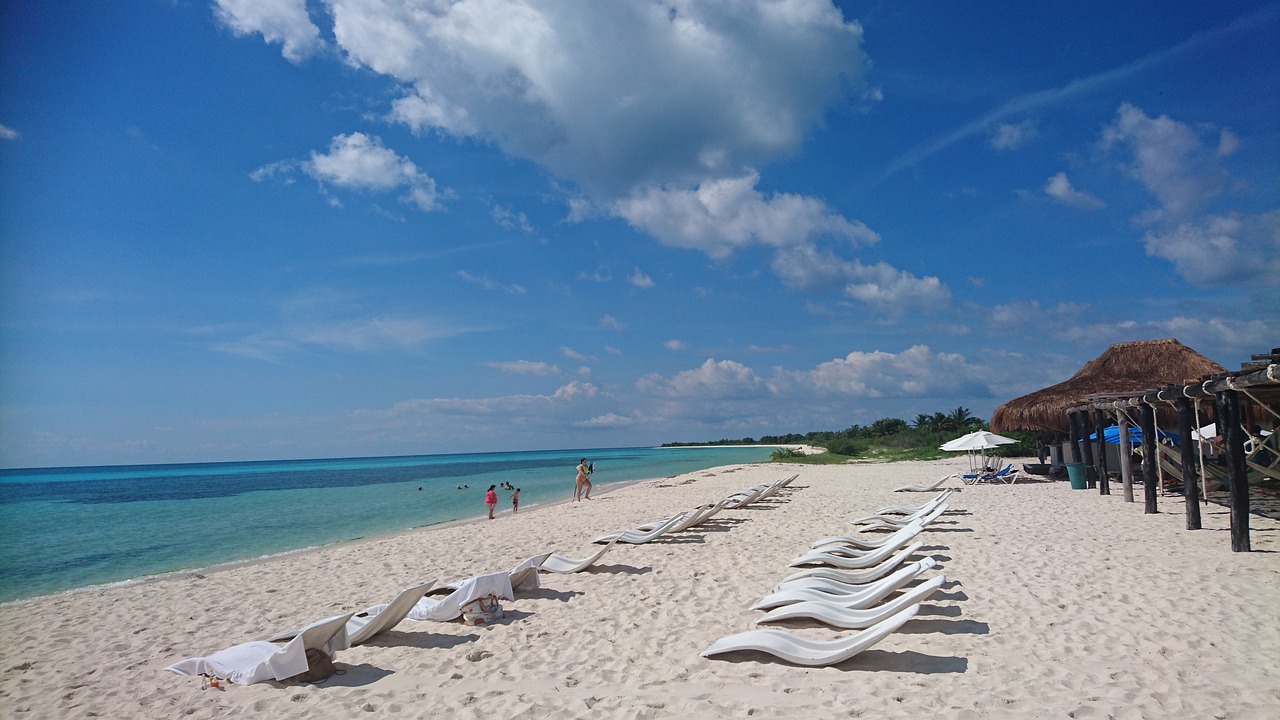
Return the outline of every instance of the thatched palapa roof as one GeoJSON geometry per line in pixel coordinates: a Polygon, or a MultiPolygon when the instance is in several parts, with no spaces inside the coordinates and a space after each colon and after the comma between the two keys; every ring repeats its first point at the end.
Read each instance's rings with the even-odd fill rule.
{"type": "Polygon", "coordinates": [[[1081,403],[1087,396],[1114,393],[1138,393],[1224,371],[1221,366],[1174,339],[1162,339],[1113,344],[1101,355],[1088,363],[1068,380],[1009,401],[995,410],[989,423],[996,433],[1014,430],[1067,434],[1068,428],[1067,409],[1081,403]]]}

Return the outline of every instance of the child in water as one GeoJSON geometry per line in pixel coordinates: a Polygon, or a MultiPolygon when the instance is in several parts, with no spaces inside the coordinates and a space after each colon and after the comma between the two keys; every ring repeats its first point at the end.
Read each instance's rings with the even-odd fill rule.
{"type": "Polygon", "coordinates": [[[516,488],[513,493],[511,497],[513,508],[513,514],[518,512],[520,488],[516,488]]]}

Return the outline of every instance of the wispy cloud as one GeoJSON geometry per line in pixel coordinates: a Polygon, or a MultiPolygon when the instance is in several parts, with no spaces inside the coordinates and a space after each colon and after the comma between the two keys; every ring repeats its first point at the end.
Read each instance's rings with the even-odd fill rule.
{"type": "Polygon", "coordinates": [[[21,137],[17,131],[4,125],[0,125],[0,140],[15,140],[21,137]]]}
{"type": "Polygon", "coordinates": [[[1227,39],[1235,33],[1275,21],[1280,15],[1280,5],[1272,5],[1240,17],[1230,22],[1196,34],[1168,48],[1150,53],[1129,63],[1082,78],[1075,79],[1061,87],[1033,92],[1018,97],[944,135],[911,150],[891,161],[879,179],[884,180],[907,168],[917,164],[963,139],[986,132],[1001,121],[1064,102],[1109,86],[1123,82],[1189,52],[1227,39]]]}
{"type": "Polygon", "coordinates": [[[515,295],[523,295],[527,294],[527,289],[518,284],[505,284],[497,282],[482,274],[477,275],[459,269],[456,273],[457,277],[466,281],[480,286],[488,290],[495,290],[515,295]]]}
{"type": "Polygon", "coordinates": [[[1101,208],[1105,206],[1104,202],[1088,193],[1080,191],[1073,187],[1065,172],[1060,172],[1048,179],[1044,189],[1045,193],[1060,203],[1078,208],[1091,210],[1101,208]]]}
{"type": "Polygon", "coordinates": [[[517,360],[513,361],[489,362],[484,364],[488,367],[496,369],[505,374],[517,375],[548,376],[561,375],[560,367],[539,361],[517,360]]]}

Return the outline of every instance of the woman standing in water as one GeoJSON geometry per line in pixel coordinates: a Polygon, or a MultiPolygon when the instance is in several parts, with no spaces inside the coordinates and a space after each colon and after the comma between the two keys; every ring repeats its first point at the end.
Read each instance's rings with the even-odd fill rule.
{"type": "Polygon", "coordinates": [[[488,519],[494,519],[494,512],[497,502],[496,485],[491,485],[485,495],[485,503],[488,509],[488,519]]]}
{"type": "Polygon", "coordinates": [[[592,470],[585,457],[580,459],[580,464],[576,467],[577,474],[576,478],[575,501],[579,501],[581,498],[590,499],[590,491],[592,486],[589,477],[592,470]]]}

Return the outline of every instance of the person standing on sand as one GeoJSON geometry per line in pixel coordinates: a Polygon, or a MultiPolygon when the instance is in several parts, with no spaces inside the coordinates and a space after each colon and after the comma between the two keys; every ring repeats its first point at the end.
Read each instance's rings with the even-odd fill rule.
{"type": "Polygon", "coordinates": [[[496,485],[491,485],[485,495],[485,503],[488,508],[488,519],[494,519],[494,512],[497,502],[496,485]]]}
{"type": "Polygon", "coordinates": [[[576,467],[577,474],[576,478],[575,501],[579,501],[583,497],[588,500],[591,487],[591,484],[588,478],[591,470],[586,457],[580,459],[580,464],[576,467]],[[583,494],[585,487],[585,495],[583,494]]]}
{"type": "Polygon", "coordinates": [[[517,513],[518,511],[520,488],[515,488],[511,498],[513,509],[513,514],[517,513]]]}

